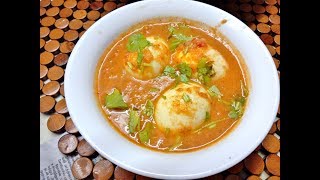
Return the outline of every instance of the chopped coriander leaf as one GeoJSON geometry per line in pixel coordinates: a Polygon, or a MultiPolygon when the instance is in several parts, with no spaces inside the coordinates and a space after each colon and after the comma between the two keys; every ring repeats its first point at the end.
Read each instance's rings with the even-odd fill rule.
{"type": "Polygon", "coordinates": [[[161,89],[157,88],[154,87],[150,89],[150,92],[154,92],[161,91],[159,90],[161,89]]]}
{"type": "Polygon", "coordinates": [[[144,113],[145,114],[150,117],[151,116],[153,115],[154,110],[154,106],[152,102],[153,101],[147,100],[147,102],[145,106],[144,113]]]}
{"type": "Polygon", "coordinates": [[[243,107],[245,103],[246,99],[243,97],[239,97],[241,98],[236,98],[236,99],[232,101],[230,108],[230,112],[228,114],[229,117],[233,119],[235,119],[239,118],[243,115],[244,107],[243,107]]]}
{"type": "Polygon", "coordinates": [[[148,122],[147,122],[144,129],[143,130],[139,132],[139,138],[142,143],[146,143],[148,142],[150,138],[150,134],[152,129],[152,124],[148,122]]]}
{"type": "Polygon", "coordinates": [[[141,68],[142,61],[143,59],[143,55],[142,50],[148,46],[152,45],[151,44],[145,37],[144,35],[140,33],[135,33],[137,34],[133,34],[129,37],[128,42],[126,46],[128,51],[131,52],[138,52],[137,61],[138,67],[141,68]]]}
{"type": "Polygon", "coordinates": [[[190,96],[185,93],[184,92],[182,97],[185,102],[190,102],[191,100],[190,96]]]}
{"type": "Polygon", "coordinates": [[[211,96],[219,98],[219,99],[223,96],[219,89],[214,85],[210,87],[208,91],[209,95],[211,95],[211,96]]]}
{"type": "Polygon", "coordinates": [[[184,74],[181,74],[180,77],[180,81],[184,83],[188,83],[189,82],[189,78],[184,74]]]}
{"type": "Polygon", "coordinates": [[[162,98],[166,100],[166,96],[162,95],[162,98]]]}
{"type": "Polygon", "coordinates": [[[169,76],[172,78],[175,78],[176,76],[176,72],[174,68],[170,66],[166,66],[163,73],[164,75],[169,76]]]}
{"type": "Polygon", "coordinates": [[[136,111],[132,109],[130,109],[129,114],[129,131],[130,133],[134,133],[136,130],[137,127],[139,131],[140,129],[140,119],[137,111],[136,111]]]}
{"type": "Polygon", "coordinates": [[[211,117],[209,112],[207,111],[206,110],[205,120],[209,120],[210,118],[211,117]]]}
{"type": "Polygon", "coordinates": [[[168,28],[168,30],[171,36],[174,32],[175,30],[176,32],[176,30],[171,24],[168,28]]]}
{"type": "Polygon", "coordinates": [[[197,74],[198,78],[200,81],[200,82],[205,84],[206,86],[210,82],[210,78],[215,75],[215,71],[214,70],[210,64],[211,63],[213,62],[207,62],[207,59],[203,57],[204,58],[201,58],[197,67],[197,74]]]}
{"type": "Polygon", "coordinates": [[[211,129],[215,127],[216,126],[215,122],[214,124],[212,124],[207,128],[211,129]]]}
{"type": "Polygon", "coordinates": [[[127,109],[128,107],[126,103],[125,103],[121,94],[119,90],[118,89],[114,89],[114,91],[110,94],[107,95],[105,99],[105,104],[107,108],[114,109],[114,108],[119,109],[127,109]]]}
{"type": "Polygon", "coordinates": [[[192,69],[190,67],[187,63],[184,62],[180,64],[179,63],[178,68],[181,73],[181,74],[185,74],[187,77],[191,77],[192,73],[192,69]]]}
{"type": "Polygon", "coordinates": [[[185,35],[178,33],[180,34],[173,34],[173,37],[181,41],[182,42],[184,42],[189,41],[193,39],[194,38],[190,36],[189,38],[189,36],[185,36],[185,35]]]}
{"type": "Polygon", "coordinates": [[[190,41],[194,38],[191,36],[187,36],[180,33],[177,33],[175,29],[174,28],[170,28],[172,29],[169,29],[170,34],[171,33],[169,37],[171,38],[169,39],[173,38],[170,43],[169,48],[172,51],[174,51],[179,45],[188,41],[190,41]]]}

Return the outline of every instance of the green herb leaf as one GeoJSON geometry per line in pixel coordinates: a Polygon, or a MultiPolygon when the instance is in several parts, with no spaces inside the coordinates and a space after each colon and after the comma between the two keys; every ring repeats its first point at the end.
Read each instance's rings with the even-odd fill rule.
{"type": "Polygon", "coordinates": [[[185,102],[190,102],[191,100],[190,96],[185,93],[184,92],[182,97],[185,102]]]}
{"type": "Polygon", "coordinates": [[[139,131],[140,129],[140,119],[137,111],[136,111],[132,109],[130,109],[129,114],[129,132],[132,133],[136,132],[136,131],[137,126],[139,131]]]}
{"type": "Polygon", "coordinates": [[[188,37],[190,36],[186,36],[180,33],[178,34],[174,32],[176,31],[172,31],[172,35],[169,37],[175,38],[173,39],[172,39],[169,45],[169,47],[170,51],[174,51],[180,44],[184,43],[193,39],[193,37],[192,36],[188,37]]]}
{"type": "Polygon", "coordinates": [[[166,100],[166,96],[164,95],[162,95],[162,98],[166,100]]]}
{"type": "Polygon", "coordinates": [[[175,30],[176,32],[176,30],[171,24],[168,28],[168,30],[171,36],[174,32],[175,30]]]}
{"type": "Polygon", "coordinates": [[[230,108],[230,112],[228,114],[229,117],[233,119],[236,119],[242,117],[244,109],[244,107],[243,107],[245,104],[246,99],[243,97],[239,97],[241,98],[236,98],[236,99],[232,101],[230,108]]]}
{"type": "Polygon", "coordinates": [[[209,112],[207,111],[206,110],[205,120],[209,120],[210,118],[211,117],[209,112]]]}
{"type": "Polygon", "coordinates": [[[186,75],[187,77],[191,77],[192,73],[192,69],[190,67],[187,63],[184,62],[178,65],[179,70],[181,73],[186,75]]]}
{"type": "Polygon", "coordinates": [[[154,88],[154,87],[150,89],[150,92],[157,92],[161,90],[158,88],[154,88]]]}
{"type": "Polygon", "coordinates": [[[150,138],[150,134],[152,129],[152,124],[148,122],[147,122],[144,129],[143,130],[139,132],[139,138],[142,143],[146,143],[148,142],[150,138]]]}
{"type": "Polygon", "coordinates": [[[247,88],[243,82],[244,81],[240,80],[241,85],[240,83],[241,86],[242,94],[243,97],[247,97],[249,93],[247,88]]]}
{"type": "Polygon", "coordinates": [[[170,66],[166,66],[163,73],[164,75],[169,76],[172,78],[175,78],[176,76],[176,72],[174,68],[170,66]]]}
{"type": "Polygon", "coordinates": [[[146,39],[144,35],[140,33],[135,33],[137,34],[133,34],[129,37],[128,42],[126,46],[128,51],[130,52],[134,52],[141,51],[146,47],[151,45],[151,43],[146,39]]]}
{"type": "Polygon", "coordinates": [[[145,106],[144,113],[145,114],[150,117],[151,116],[153,115],[154,110],[154,106],[152,102],[153,101],[147,100],[147,102],[145,106]]]}
{"type": "Polygon", "coordinates": [[[214,85],[210,87],[208,91],[208,92],[211,96],[216,97],[220,99],[223,95],[222,94],[219,90],[215,85],[214,85]]]}
{"type": "Polygon", "coordinates": [[[187,36],[184,35],[180,33],[178,34],[173,34],[173,37],[182,42],[184,42],[189,41],[193,39],[193,37],[189,36],[191,37],[187,36]]]}
{"type": "Polygon", "coordinates": [[[189,78],[184,74],[181,74],[180,77],[180,81],[184,83],[188,83],[189,82],[189,78]]]}
{"type": "Polygon", "coordinates": [[[138,67],[140,68],[142,63],[143,57],[143,53],[139,51],[138,53],[137,60],[138,67]]]}
{"type": "Polygon", "coordinates": [[[210,129],[214,128],[216,125],[216,123],[212,124],[209,126],[207,127],[210,129]]]}
{"type": "Polygon", "coordinates": [[[126,103],[125,103],[121,94],[119,90],[118,89],[114,89],[114,91],[110,94],[107,95],[105,99],[105,104],[107,108],[114,109],[114,108],[119,109],[127,109],[128,107],[126,103]]]}

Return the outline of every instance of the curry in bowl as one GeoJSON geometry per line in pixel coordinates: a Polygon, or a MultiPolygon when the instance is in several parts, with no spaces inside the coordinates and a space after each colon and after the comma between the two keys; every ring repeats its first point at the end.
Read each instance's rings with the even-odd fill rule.
{"type": "Polygon", "coordinates": [[[95,91],[99,106],[106,118],[118,132],[131,141],[139,145],[150,149],[167,152],[183,152],[196,150],[219,141],[237,125],[244,113],[249,92],[249,82],[246,67],[239,53],[217,29],[196,21],[175,17],[150,19],[135,25],[115,39],[113,43],[108,46],[101,57],[97,67],[95,83],[95,91]]]}

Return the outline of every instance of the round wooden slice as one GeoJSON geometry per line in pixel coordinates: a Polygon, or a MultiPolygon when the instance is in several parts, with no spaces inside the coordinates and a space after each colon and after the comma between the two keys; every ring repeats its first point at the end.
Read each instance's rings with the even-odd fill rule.
{"type": "Polygon", "coordinates": [[[267,15],[263,14],[258,14],[254,17],[256,18],[258,22],[263,23],[268,23],[269,19],[269,17],[267,15]]]}
{"type": "Polygon", "coordinates": [[[62,78],[64,74],[64,70],[60,67],[58,66],[54,66],[52,67],[48,70],[48,74],[47,75],[50,80],[55,81],[56,81],[62,78]]]}
{"type": "Polygon", "coordinates": [[[105,11],[109,12],[117,8],[117,4],[114,2],[106,2],[104,5],[104,7],[105,11]]]}
{"type": "Polygon", "coordinates": [[[269,21],[274,24],[280,24],[280,16],[275,14],[273,14],[269,16],[269,21]]]}
{"type": "Polygon", "coordinates": [[[278,59],[274,58],[273,58],[275,65],[278,70],[280,63],[280,61],[278,59]]]}
{"type": "Polygon", "coordinates": [[[269,5],[275,5],[277,2],[277,0],[265,0],[265,3],[269,5]]]}
{"type": "Polygon", "coordinates": [[[66,28],[69,24],[69,20],[65,18],[62,18],[58,19],[55,23],[55,27],[61,29],[62,29],[66,28]]]}
{"type": "Polygon", "coordinates": [[[83,24],[84,23],[80,20],[78,19],[74,19],[72,20],[71,20],[69,24],[69,28],[73,30],[77,30],[81,28],[83,24]]]}
{"type": "Polygon", "coordinates": [[[55,132],[60,132],[63,128],[65,124],[66,120],[64,116],[59,114],[54,114],[50,116],[47,122],[47,126],[50,131],[55,132]]]}
{"type": "Polygon", "coordinates": [[[114,179],[117,180],[133,180],[135,176],[135,174],[124,169],[118,166],[117,165],[114,171],[114,179]]]}
{"type": "Polygon", "coordinates": [[[64,3],[64,7],[72,9],[73,8],[77,5],[77,1],[75,0],[66,0],[64,3]]]}
{"type": "Polygon", "coordinates": [[[218,174],[216,174],[205,178],[205,180],[224,180],[224,176],[220,173],[218,174]]]}
{"type": "Polygon", "coordinates": [[[59,49],[60,43],[56,40],[50,40],[48,41],[47,41],[44,47],[45,50],[49,52],[53,52],[59,49]]]}
{"type": "Polygon", "coordinates": [[[270,178],[269,176],[267,180],[280,180],[280,177],[276,176],[270,176],[270,178]]]}
{"type": "Polygon", "coordinates": [[[272,32],[277,33],[275,34],[280,34],[280,25],[276,24],[272,24],[271,27],[272,32]]]}
{"type": "Polygon", "coordinates": [[[91,160],[85,157],[80,157],[79,159],[75,160],[72,166],[72,173],[75,178],[79,179],[83,179],[88,177],[91,173],[93,168],[93,164],[91,160]]]}
{"type": "Polygon", "coordinates": [[[266,167],[268,171],[269,172],[274,175],[279,176],[280,176],[280,157],[275,154],[270,154],[266,157],[265,164],[266,162],[266,167]]]}
{"type": "Polygon", "coordinates": [[[274,42],[279,45],[280,45],[280,35],[275,35],[274,38],[274,42]]]}
{"type": "Polygon", "coordinates": [[[264,165],[265,166],[262,158],[256,153],[253,153],[247,157],[244,161],[245,166],[248,171],[253,174],[258,175],[262,173],[264,169],[264,165]]]}
{"type": "Polygon", "coordinates": [[[260,37],[260,39],[265,43],[263,44],[269,45],[273,43],[273,37],[271,35],[267,34],[262,34],[260,37]]]}
{"type": "Polygon", "coordinates": [[[41,53],[40,56],[40,64],[46,65],[52,62],[52,61],[54,57],[54,55],[52,53],[45,51],[41,53]]]}
{"type": "Polygon", "coordinates": [[[40,40],[40,50],[45,44],[45,40],[41,39],[40,40]]]}
{"type": "Polygon", "coordinates": [[[64,31],[60,29],[54,29],[50,32],[49,37],[54,40],[60,39],[64,34],[64,31]]]}
{"type": "Polygon", "coordinates": [[[42,80],[40,80],[40,92],[42,89],[44,84],[42,80]]]}
{"type": "Polygon", "coordinates": [[[256,24],[253,22],[248,22],[247,24],[249,28],[253,31],[257,30],[256,29],[256,24]]]}
{"type": "Polygon", "coordinates": [[[76,150],[78,144],[78,140],[76,136],[71,134],[66,134],[60,138],[58,142],[58,147],[61,153],[66,154],[68,154],[76,150]]]}
{"type": "Polygon", "coordinates": [[[261,180],[261,178],[260,177],[255,175],[252,175],[248,177],[247,180],[261,180]]]}
{"type": "Polygon", "coordinates": [[[236,174],[242,171],[242,170],[244,166],[243,161],[241,161],[241,162],[228,169],[228,173],[229,172],[233,174],[236,174]]]}
{"type": "Polygon", "coordinates": [[[43,38],[47,36],[48,34],[49,36],[50,31],[51,30],[47,27],[40,27],[40,38],[43,38]]]}
{"type": "Polygon", "coordinates": [[[42,79],[46,76],[48,72],[48,68],[45,66],[40,64],[40,79],[42,79]]]}
{"type": "Polygon", "coordinates": [[[65,99],[62,99],[56,103],[55,107],[55,111],[60,114],[63,114],[68,113],[68,109],[67,108],[65,99]]]}
{"type": "Polygon", "coordinates": [[[51,111],[55,105],[56,101],[55,103],[55,99],[50,96],[44,96],[40,98],[40,112],[42,113],[46,113],[51,111]]]}
{"type": "Polygon", "coordinates": [[[71,118],[69,118],[68,120],[67,118],[65,125],[65,129],[68,133],[73,134],[77,134],[78,132],[78,130],[74,124],[71,118]]]}
{"type": "Polygon", "coordinates": [[[277,128],[280,132],[280,126],[281,122],[280,124],[280,119],[279,119],[276,124],[277,124],[277,128]]]}
{"type": "Polygon", "coordinates": [[[269,152],[272,153],[277,153],[280,149],[280,140],[273,135],[268,134],[265,138],[262,143],[263,148],[269,152]]]}
{"type": "Polygon", "coordinates": [[[264,2],[264,0],[253,0],[251,1],[255,4],[263,4],[264,2]]]}
{"type": "Polygon", "coordinates": [[[65,8],[61,9],[61,10],[59,14],[60,17],[62,18],[66,18],[70,17],[73,13],[72,9],[68,8],[65,8]]]}
{"type": "Polygon", "coordinates": [[[252,6],[251,5],[247,3],[242,3],[244,4],[240,4],[240,10],[244,12],[248,12],[252,11],[252,6]]]}
{"type": "Polygon", "coordinates": [[[56,55],[53,61],[55,65],[59,66],[63,66],[67,64],[69,56],[67,54],[61,53],[57,55],[56,55]]]}
{"type": "Polygon", "coordinates": [[[277,54],[280,55],[280,47],[279,45],[276,49],[277,54]]]}
{"type": "Polygon", "coordinates": [[[271,14],[277,14],[278,12],[278,8],[275,6],[270,5],[266,6],[266,11],[271,14]]]}
{"type": "Polygon", "coordinates": [[[118,5],[117,3],[117,8],[119,8],[127,4],[125,3],[119,3],[118,5]]]}
{"type": "Polygon", "coordinates": [[[276,123],[273,123],[272,127],[271,128],[268,133],[271,134],[275,133],[277,130],[276,123]]]}
{"type": "Polygon", "coordinates": [[[52,26],[55,22],[56,21],[55,18],[47,16],[47,17],[42,18],[41,21],[41,25],[44,26],[48,26],[46,27],[52,26]]]}
{"type": "Polygon", "coordinates": [[[48,16],[52,16],[53,17],[59,14],[60,9],[57,7],[51,7],[53,8],[49,8],[46,12],[47,17],[48,16]]]}
{"type": "Polygon", "coordinates": [[[86,157],[90,156],[96,152],[95,149],[93,149],[91,145],[84,139],[82,139],[79,143],[77,147],[77,152],[82,156],[86,156],[86,157]]]}
{"type": "Polygon", "coordinates": [[[46,13],[46,9],[44,7],[40,7],[40,16],[42,16],[46,13]]]}
{"type": "Polygon", "coordinates": [[[51,81],[49,82],[43,86],[42,92],[46,95],[52,96],[56,95],[59,91],[60,86],[59,82],[55,81],[51,81]]]}
{"type": "Polygon", "coordinates": [[[77,10],[73,12],[73,17],[76,19],[84,19],[86,17],[87,13],[85,10],[77,10]]]}
{"type": "Polygon", "coordinates": [[[76,30],[67,30],[69,31],[65,32],[64,37],[65,40],[69,41],[73,41],[77,39],[79,34],[76,30]]]}
{"type": "Polygon", "coordinates": [[[153,180],[151,178],[144,176],[136,174],[135,179],[136,180],[153,180]]]}
{"type": "Polygon", "coordinates": [[[98,10],[102,8],[103,6],[103,2],[98,1],[94,1],[96,2],[93,2],[90,4],[90,8],[93,10],[98,10]]]}
{"type": "Polygon", "coordinates": [[[90,27],[96,22],[94,21],[89,21],[91,20],[84,22],[83,24],[83,28],[86,30],[90,27]]]}
{"type": "Polygon", "coordinates": [[[225,179],[226,180],[242,180],[242,178],[240,176],[232,174],[228,175],[225,179]]]}
{"type": "Polygon", "coordinates": [[[60,47],[60,51],[63,53],[67,53],[71,52],[75,45],[73,42],[70,42],[66,41],[62,43],[61,43],[60,47]]]}
{"type": "Polygon", "coordinates": [[[62,96],[66,96],[64,94],[64,84],[62,84],[60,88],[60,93],[62,96]]]}
{"type": "Polygon", "coordinates": [[[114,170],[114,166],[113,165],[110,161],[103,159],[96,163],[93,169],[93,176],[95,179],[96,180],[109,180],[113,174],[114,170]]]}
{"type": "Polygon", "coordinates": [[[253,4],[253,11],[258,14],[261,14],[265,12],[265,7],[264,6],[255,4],[254,6],[253,4]]]}
{"type": "Polygon", "coordinates": [[[274,56],[276,52],[274,46],[268,45],[266,45],[266,46],[269,51],[272,57],[273,56],[274,56]]]}
{"type": "Polygon", "coordinates": [[[46,7],[50,5],[50,1],[52,0],[41,0],[40,3],[40,7],[46,7]]]}
{"type": "Polygon", "coordinates": [[[94,21],[100,18],[100,12],[95,10],[91,10],[93,11],[88,12],[87,17],[88,19],[94,21]]]}
{"type": "Polygon", "coordinates": [[[271,30],[269,25],[268,24],[260,23],[257,25],[257,30],[261,33],[269,33],[270,31],[271,30]]]}
{"type": "Polygon", "coordinates": [[[79,1],[77,4],[77,8],[81,10],[84,10],[88,8],[90,4],[88,1],[79,1]]]}
{"type": "Polygon", "coordinates": [[[64,4],[64,0],[51,0],[51,5],[54,6],[60,6],[64,4]]]}
{"type": "Polygon", "coordinates": [[[241,15],[242,19],[243,19],[247,22],[251,22],[255,20],[255,16],[253,14],[249,13],[242,13],[241,15]]]}

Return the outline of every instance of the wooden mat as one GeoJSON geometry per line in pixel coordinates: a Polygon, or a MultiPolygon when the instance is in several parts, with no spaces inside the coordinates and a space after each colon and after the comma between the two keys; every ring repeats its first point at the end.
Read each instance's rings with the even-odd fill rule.
{"type": "MultiPolygon", "coordinates": [[[[57,133],[68,132],[70,136],[61,138],[61,141],[73,141],[75,137],[79,138],[80,135],[74,126],[68,112],[64,98],[64,91],[63,87],[64,71],[70,54],[75,44],[87,29],[100,18],[108,13],[129,3],[128,0],[82,0],[78,1],[74,0],[40,0],[40,112],[51,115],[47,123],[49,131],[57,133]]],[[[280,0],[221,0],[210,3],[232,14],[247,24],[263,41],[273,57],[280,76],[280,0]]],[[[280,179],[280,117],[279,119],[272,127],[269,133],[261,145],[250,155],[244,160],[235,166],[223,172],[204,179],[226,179],[230,180],[245,179],[253,180],[258,179],[268,179],[273,180],[280,179]]],[[[148,179],[146,178],[126,171],[121,168],[111,164],[107,168],[102,166],[106,161],[94,166],[88,172],[91,177],[96,176],[100,169],[112,174],[111,179],[117,178],[132,179],[148,179]]],[[[72,149],[66,149],[73,152],[77,148],[76,152],[84,157],[88,156],[89,159],[83,158],[75,163],[90,161],[91,155],[95,153],[86,142],[80,142],[72,149]],[[84,147],[84,151],[80,150],[84,147]]],[[[62,151],[66,150],[61,143],[59,147],[62,151]]],[[[278,118],[280,115],[280,108],[278,112],[278,118]]],[[[74,174],[79,175],[76,171],[74,174]]]]}

